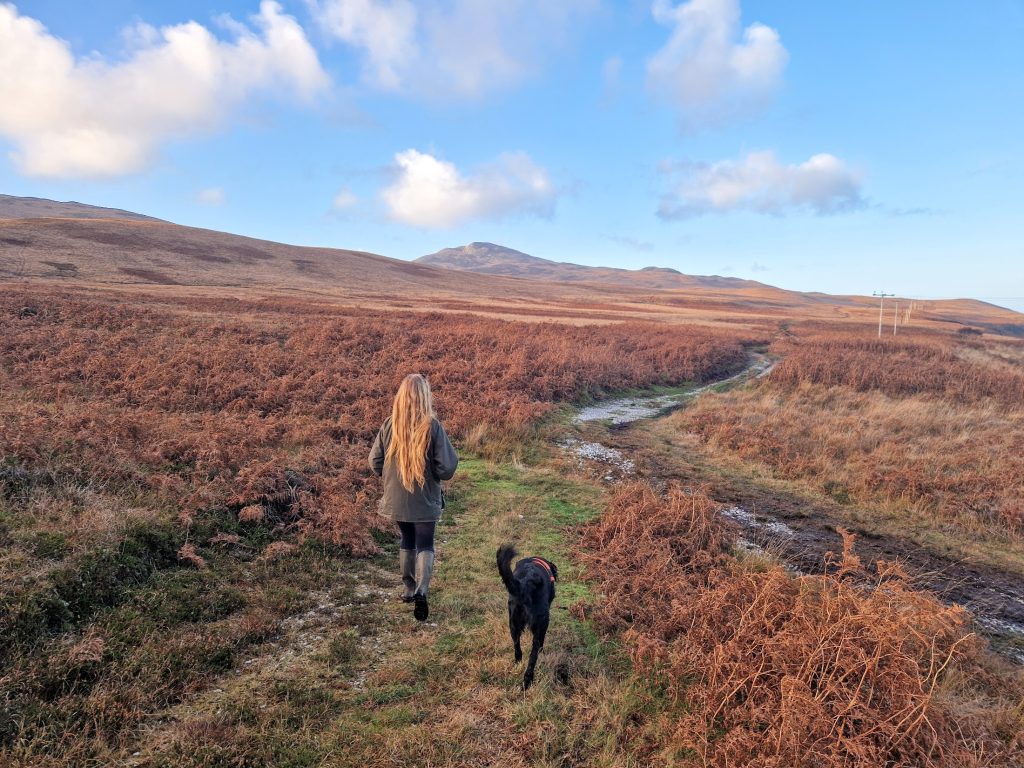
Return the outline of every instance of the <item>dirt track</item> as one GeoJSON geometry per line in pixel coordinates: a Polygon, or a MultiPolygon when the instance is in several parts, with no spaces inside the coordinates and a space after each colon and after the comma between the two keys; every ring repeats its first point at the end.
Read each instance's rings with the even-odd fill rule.
{"type": "MultiPolygon", "coordinates": [[[[755,544],[769,550],[803,573],[816,573],[824,570],[826,553],[841,551],[841,538],[835,528],[844,527],[858,535],[856,552],[868,564],[881,559],[902,562],[919,587],[934,591],[942,600],[968,607],[976,617],[980,628],[998,652],[1019,663],[1024,663],[1024,578],[1019,574],[951,558],[928,550],[908,538],[879,535],[856,523],[857,509],[772,488],[711,464],[697,446],[682,438],[664,417],[674,407],[679,407],[709,386],[669,403],[663,398],[651,398],[652,409],[644,410],[642,400],[633,399],[627,418],[604,418],[602,424],[583,424],[584,445],[605,447],[618,462],[594,458],[589,463],[601,466],[603,479],[612,482],[629,475],[661,484],[672,482],[695,485],[709,484],[713,498],[735,509],[728,515],[745,527],[745,536],[755,544]]],[[[765,359],[759,356],[737,381],[754,376],[765,369],[765,359]]]]}

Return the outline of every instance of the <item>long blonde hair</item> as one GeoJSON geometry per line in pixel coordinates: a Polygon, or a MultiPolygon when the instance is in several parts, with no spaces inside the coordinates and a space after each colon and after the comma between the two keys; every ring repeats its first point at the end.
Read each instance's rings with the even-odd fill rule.
{"type": "Polygon", "coordinates": [[[408,492],[413,492],[416,486],[422,487],[425,482],[426,458],[434,414],[431,390],[427,379],[419,374],[410,374],[404,378],[396,394],[392,410],[392,432],[385,459],[391,459],[397,467],[402,484],[408,492]]]}

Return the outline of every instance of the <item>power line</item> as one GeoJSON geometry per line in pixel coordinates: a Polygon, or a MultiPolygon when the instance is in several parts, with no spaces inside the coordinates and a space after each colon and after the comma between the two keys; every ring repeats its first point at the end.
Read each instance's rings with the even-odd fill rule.
{"type": "Polygon", "coordinates": [[[976,296],[904,296],[904,298],[910,298],[921,301],[940,301],[963,300],[1005,301],[1024,301],[1024,296],[1015,297],[1009,296],[992,297],[976,296]]]}
{"type": "MultiPolygon", "coordinates": [[[[879,315],[878,338],[881,338],[882,330],[883,309],[884,305],[884,298],[896,296],[895,294],[883,292],[879,292],[875,291],[872,295],[876,297],[880,297],[880,310],[879,315]]],[[[895,334],[895,326],[894,328],[894,336],[895,334]]]]}

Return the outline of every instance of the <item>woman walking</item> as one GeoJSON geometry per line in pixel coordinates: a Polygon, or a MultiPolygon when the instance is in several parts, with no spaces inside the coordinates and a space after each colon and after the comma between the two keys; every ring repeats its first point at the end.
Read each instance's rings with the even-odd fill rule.
{"type": "Polygon", "coordinates": [[[458,457],[443,427],[435,417],[429,383],[421,374],[409,374],[402,382],[394,399],[391,416],[385,420],[376,437],[369,458],[370,468],[385,481],[380,512],[396,521],[401,534],[399,563],[404,589],[402,601],[415,603],[414,617],[423,622],[429,615],[427,596],[434,563],[434,531],[443,506],[441,482],[454,476],[458,463],[458,457]]]}

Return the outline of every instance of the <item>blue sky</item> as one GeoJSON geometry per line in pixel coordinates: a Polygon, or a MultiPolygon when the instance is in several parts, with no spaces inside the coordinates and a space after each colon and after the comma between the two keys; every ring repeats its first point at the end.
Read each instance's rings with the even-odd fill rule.
{"type": "Polygon", "coordinates": [[[550,259],[633,268],[656,264],[695,274],[728,274],[801,290],[859,294],[880,290],[921,297],[973,296],[1024,309],[1024,2],[888,2],[780,3],[728,0],[669,2],[406,0],[215,0],[70,2],[26,1],[0,6],[0,191],[128,208],[182,223],[293,243],[354,248],[406,259],[475,240],[493,241],[550,259]]]}

